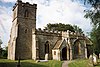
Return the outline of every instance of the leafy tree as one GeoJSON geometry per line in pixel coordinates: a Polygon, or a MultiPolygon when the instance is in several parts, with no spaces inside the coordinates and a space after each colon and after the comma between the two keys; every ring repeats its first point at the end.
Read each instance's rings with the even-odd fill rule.
{"type": "MultiPolygon", "coordinates": [[[[87,5],[87,6],[89,5],[91,7],[90,9],[88,8],[88,10],[85,10],[85,13],[87,13],[85,14],[85,18],[89,18],[91,20],[91,23],[93,27],[92,31],[90,32],[90,37],[92,40],[94,45],[94,51],[96,54],[99,54],[100,53],[100,49],[99,48],[100,48],[100,42],[99,41],[100,41],[100,33],[99,32],[100,32],[100,0],[78,0],[78,1],[80,1],[84,3],[84,5],[87,5]],[[92,9],[91,9],[92,8],[92,9]]],[[[77,1],[77,0],[72,0],[72,1],[77,1]]]]}
{"type": "MultiPolygon", "coordinates": [[[[98,25],[100,23],[100,0],[78,0],[78,1],[84,2],[84,5],[86,5],[89,6],[90,5],[91,7],[90,9],[84,11],[86,12],[86,15],[85,16],[86,18],[90,18],[91,19],[91,22],[93,25],[98,25]],[[91,9],[92,8],[92,9],[91,9]]],[[[73,1],[77,1],[77,0],[73,0],[73,1]]]]}
{"type": "Polygon", "coordinates": [[[44,28],[48,30],[53,30],[64,31],[71,30],[69,31],[76,32],[74,31],[78,32],[83,33],[82,29],[77,26],[78,25],[73,25],[73,26],[69,24],[64,24],[60,23],[50,24],[51,23],[47,24],[48,25],[44,28]]]}
{"type": "MultiPolygon", "coordinates": [[[[91,10],[84,11],[86,12],[85,18],[90,18],[91,19],[91,23],[96,26],[100,25],[100,7],[96,7],[98,8],[94,8],[91,10]]],[[[100,5],[99,4],[99,6],[100,6],[100,5]]]]}
{"type": "Polygon", "coordinates": [[[47,27],[46,25],[45,29],[52,30],[65,31],[69,30],[73,32],[74,32],[74,30],[73,26],[69,24],[64,24],[60,23],[50,24],[51,23],[47,24],[47,27]]]}
{"type": "Polygon", "coordinates": [[[74,31],[78,32],[83,33],[82,29],[77,26],[78,25],[73,25],[74,31]]]}
{"type": "Polygon", "coordinates": [[[84,1],[85,5],[87,4],[91,5],[91,7],[92,9],[85,10],[86,13],[85,18],[87,18],[91,19],[91,21],[93,28],[90,34],[90,36],[94,44],[94,52],[98,55],[100,52],[100,48],[99,50],[100,46],[100,0],[81,0],[84,1]]]}
{"type": "Polygon", "coordinates": [[[8,52],[8,47],[4,47],[6,48],[1,48],[1,54],[0,58],[7,58],[8,52]]]}
{"type": "Polygon", "coordinates": [[[93,28],[91,32],[90,36],[94,44],[94,51],[98,56],[100,52],[100,24],[97,29],[97,27],[93,27],[93,28]]]}
{"type": "MultiPolygon", "coordinates": [[[[99,6],[97,6],[99,2],[100,4],[100,0],[78,0],[84,2],[84,5],[90,4],[91,6],[97,8],[99,6]]],[[[72,0],[75,1],[77,0],[72,0]]]]}

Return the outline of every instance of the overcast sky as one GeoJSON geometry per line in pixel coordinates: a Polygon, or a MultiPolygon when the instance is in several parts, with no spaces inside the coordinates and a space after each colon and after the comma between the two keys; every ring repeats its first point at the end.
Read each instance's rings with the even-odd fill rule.
{"type": "MultiPolygon", "coordinates": [[[[84,10],[87,9],[84,5],[83,7],[83,4],[79,2],[73,2],[70,0],[21,0],[24,2],[30,2],[31,4],[36,3],[37,5],[37,18],[36,22],[37,28],[42,28],[42,29],[47,25],[45,24],[52,23],[63,23],[67,24],[76,25],[80,27],[84,32],[84,33],[92,31],[91,30],[90,20],[89,19],[85,19],[84,16],[85,15],[84,10]]],[[[0,36],[3,42],[2,48],[3,47],[6,45],[7,45],[9,39],[10,31],[12,23],[12,8],[16,1],[17,0],[0,0],[0,36]]]]}

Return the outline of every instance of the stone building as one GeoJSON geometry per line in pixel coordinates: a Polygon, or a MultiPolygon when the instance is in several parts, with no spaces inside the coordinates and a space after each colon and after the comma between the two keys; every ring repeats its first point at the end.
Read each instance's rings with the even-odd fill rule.
{"type": "Polygon", "coordinates": [[[35,4],[29,4],[28,2],[24,3],[22,1],[18,0],[13,8],[13,18],[11,31],[10,35],[10,39],[8,43],[8,59],[15,60],[19,58],[20,56],[20,59],[35,59],[33,60],[41,59],[45,59],[45,55],[48,54],[48,59],[63,60],[70,60],[80,58],[87,58],[87,45],[92,45],[91,41],[83,34],[81,34],[77,32],[70,32],[69,30],[65,32],[63,31],[50,31],[46,30],[36,29],[36,13],[37,5],[35,4]]]}

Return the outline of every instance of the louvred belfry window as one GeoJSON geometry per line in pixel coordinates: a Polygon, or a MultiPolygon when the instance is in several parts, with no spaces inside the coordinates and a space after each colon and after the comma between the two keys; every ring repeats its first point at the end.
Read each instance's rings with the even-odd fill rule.
{"type": "Polygon", "coordinates": [[[28,17],[29,15],[28,10],[25,10],[25,12],[24,17],[28,17]]]}

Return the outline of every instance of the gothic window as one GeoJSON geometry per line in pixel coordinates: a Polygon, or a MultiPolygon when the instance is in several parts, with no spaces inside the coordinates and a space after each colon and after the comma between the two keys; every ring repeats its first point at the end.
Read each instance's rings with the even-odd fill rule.
{"type": "Polygon", "coordinates": [[[82,51],[81,44],[79,40],[77,40],[74,44],[73,46],[74,50],[73,49],[74,53],[74,59],[81,57],[82,53],[82,51]]]}
{"type": "Polygon", "coordinates": [[[79,44],[77,43],[74,45],[74,49],[75,55],[78,55],[79,53],[79,44]]]}
{"type": "Polygon", "coordinates": [[[48,40],[45,44],[45,54],[48,53],[49,53],[49,44],[48,40]]]}
{"type": "Polygon", "coordinates": [[[29,15],[28,10],[25,10],[24,17],[28,17],[29,15]]]}

